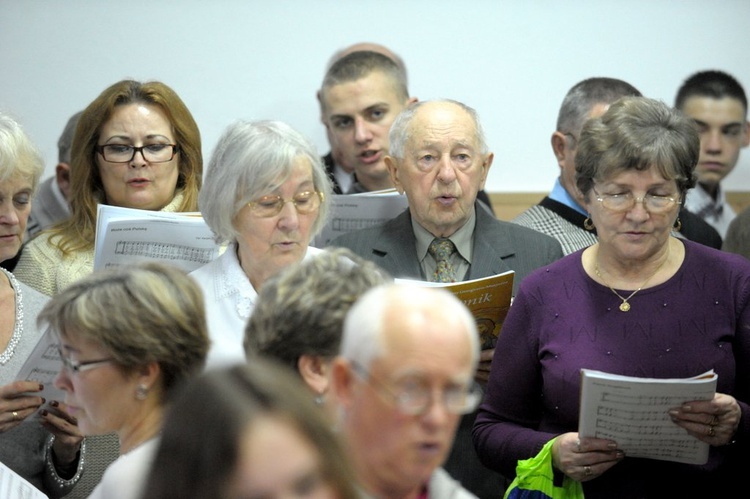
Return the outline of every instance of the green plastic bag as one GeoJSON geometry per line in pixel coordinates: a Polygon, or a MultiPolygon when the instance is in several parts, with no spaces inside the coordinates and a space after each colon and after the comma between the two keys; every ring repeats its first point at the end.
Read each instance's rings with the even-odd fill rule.
{"type": "Polygon", "coordinates": [[[504,495],[504,499],[584,499],[582,484],[565,476],[561,487],[555,486],[553,482],[553,471],[551,450],[555,439],[551,439],[534,458],[519,461],[516,468],[516,477],[507,489],[504,495]]]}

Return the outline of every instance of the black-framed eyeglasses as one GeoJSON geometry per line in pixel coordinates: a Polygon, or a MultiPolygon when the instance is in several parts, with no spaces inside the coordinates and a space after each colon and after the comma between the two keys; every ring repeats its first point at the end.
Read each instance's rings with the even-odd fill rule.
{"type": "Polygon", "coordinates": [[[59,356],[64,368],[72,374],[76,374],[87,371],[114,361],[112,357],[108,358],[78,362],[70,359],[63,354],[62,349],[58,348],[59,356]]]}
{"type": "Polygon", "coordinates": [[[317,210],[324,200],[324,193],[314,190],[301,192],[296,194],[290,199],[285,199],[277,195],[268,195],[247,203],[250,208],[252,213],[260,217],[272,217],[280,213],[286,203],[291,202],[295,207],[299,214],[309,214],[317,210]]]}
{"type": "MultiPolygon", "coordinates": [[[[363,380],[370,383],[390,398],[401,413],[407,415],[423,415],[428,411],[432,403],[433,395],[433,390],[424,383],[417,381],[411,381],[394,388],[374,377],[359,363],[352,360],[351,364],[355,373],[363,380]]],[[[442,402],[447,410],[451,413],[461,415],[471,413],[479,404],[482,397],[482,390],[473,379],[468,387],[448,387],[442,391],[442,402]]]]}
{"type": "Polygon", "coordinates": [[[630,192],[619,194],[599,194],[596,189],[592,189],[596,196],[596,200],[605,208],[614,212],[623,212],[630,211],[634,207],[636,203],[641,202],[646,210],[657,215],[668,211],[676,205],[682,205],[681,201],[671,196],[663,196],[647,194],[642,197],[636,197],[630,192]]]}
{"type": "Polygon", "coordinates": [[[176,144],[150,144],[138,147],[121,144],[106,144],[104,145],[97,145],[94,150],[103,156],[103,160],[113,163],[127,163],[133,160],[137,152],[140,152],[145,160],[151,163],[161,163],[171,161],[177,152],[179,152],[179,146],[176,144]]]}

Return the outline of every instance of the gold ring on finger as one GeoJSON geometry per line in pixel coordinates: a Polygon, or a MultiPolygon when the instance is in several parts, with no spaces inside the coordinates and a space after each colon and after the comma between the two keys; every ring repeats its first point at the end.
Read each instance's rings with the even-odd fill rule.
{"type": "Polygon", "coordinates": [[[715,430],[714,426],[710,426],[709,424],[707,432],[708,436],[712,437],[715,436],[715,430]]]}
{"type": "Polygon", "coordinates": [[[13,411],[12,414],[13,420],[15,421],[19,419],[18,417],[18,413],[15,411],[13,411]]]}
{"type": "Polygon", "coordinates": [[[587,477],[592,475],[592,471],[590,465],[589,467],[588,465],[583,467],[585,477],[586,475],[587,477]]]}

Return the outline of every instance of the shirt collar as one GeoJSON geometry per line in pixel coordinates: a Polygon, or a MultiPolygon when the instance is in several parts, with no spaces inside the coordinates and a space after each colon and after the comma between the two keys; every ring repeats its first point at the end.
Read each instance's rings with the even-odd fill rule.
{"type": "MultiPolygon", "coordinates": [[[[470,216],[466,223],[450,236],[448,237],[454,244],[460,256],[471,265],[471,260],[473,235],[476,224],[476,217],[475,204],[472,208],[470,216]]],[[[416,240],[416,247],[417,253],[421,263],[428,254],[428,250],[429,246],[436,236],[431,233],[412,218],[413,224],[413,229],[416,240]]]]}
{"type": "Polygon", "coordinates": [[[574,199],[562,185],[559,178],[555,182],[554,186],[548,197],[573,209],[584,215],[588,215],[587,211],[574,199]]]}

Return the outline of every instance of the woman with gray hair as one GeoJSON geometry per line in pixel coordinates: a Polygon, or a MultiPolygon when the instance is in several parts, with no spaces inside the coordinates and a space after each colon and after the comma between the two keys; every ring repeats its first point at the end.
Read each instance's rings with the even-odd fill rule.
{"type": "Polygon", "coordinates": [[[248,359],[262,357],[273,358],[294,369],[314,394],[316,403],[324,407],[332,415],[336,414],[336,404],[332,397],[328,397],[330,385],[329,377],[332,360],[339,352],[343,323],[348,310],[364,292],[378,285],[393,281],[392,277],[374,263],[362,258],[345,248],[331,248],[305,260],[298,265],[285,269],[267,281],[260,293],[253,311],[246,325],[244,345],[248,359]]]}
{"type": "Polygon", "coordinates": [[[582,483],[585,498],[682,497],[725,497],[742,485],[750,426],[750,379],[746,373],[750,360],[750,261],[673,235],[672,228],[680,224],[679,211],[688,189],[694,186],[694,171],[699,155],[699,137],[692,121],[658,100],[630,96],[617,101],[600,117],[585,122],[575,158],[576,182],[589,214],[585,227],[597,230],[598,242],[535,271],[522,281],[497,342],[487,389],[472,435],[482,462],[512,479],[518,461],[533,457],[552,438],[552,462],[557,472],[582,483]],[[708,400],[691,401],[647,414],[634,403],[622,409],[623,419],[651,418],[664,425],[664,460],[640,458],[637,443],[627,449],[627,439],[607,438],[606,432],[596,437],[578,434],[580,382],[582,367],[620,375],[654,378],[689,378],[712,369],[718,376],[715,396],[708,400]],[[696,446],[709,445],[708,462],[704,465],[683,464],[668,431],[693,436],[696,446]]]}
{"type": "Polygon", "coordinates": [[[226,251],[218,258],[191,273],[203,289],[212,344],[206,367],[245,361],[243,344],[245,327],[263,283],[281,270],[321,251],[308,245],[325,224],[328,216],[332,187],[316,150],[310,141],[287,124],[277,121],[237,121],[225,130],[214,151],[208,166],[205,181],[199,197],[199,207],[206,222],[213,232],[218,243],[227,244],[226,251]]]}

